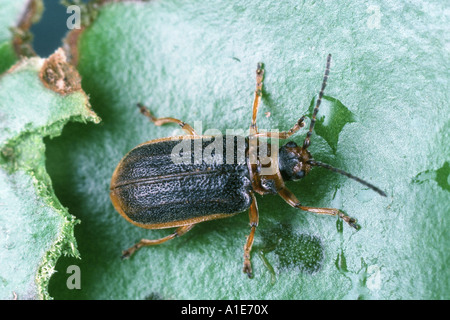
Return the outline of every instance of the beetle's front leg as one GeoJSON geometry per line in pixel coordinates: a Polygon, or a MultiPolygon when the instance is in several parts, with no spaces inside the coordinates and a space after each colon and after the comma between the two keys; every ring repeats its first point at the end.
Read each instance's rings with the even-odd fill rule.
{"type": "Polygon", "coordinates": [[[259,132],[255,134],[253,136],[260,137],[272,138],[272,137],[280,139],[287,139],[299,130],[305,126],[304,121],[306,117],[302,116],[301,118],[297,120],[297,121],[293,127],[287,131],[279,132],[259,132]]]}
{"type": "Polygon", "coordinates": [[[253,278],[251,263],[250,259],[251,257],[251,251],[254,239],[255,230],[258,225],[259,217],[257,204],[255,196],[251,194],[253,200],[249,210],[249,214],[250,224],[251,230],[244,247],[244,265],[243,272],[247,274],[249,278],[253,278]]]}
{"type": "Polygon", "coordinates": [[[165,242],[179,236],[182,236],[193,228],[194,224],[190,225],[182,226],[176,229],[176,231],[168,236],[158,239],[151,240],[147,239],[142,239],[137,243],[133,246],[128,249],[123,251],[122,255],[122,259],[128,258],[138,250],[142,247],[147,246],[157,245],[165,242]]]}
{"type": "Polygon", "coordinates": [[[198,135],[190,125],[178,119],[168,117],[164,118],[157,118],[153,116],[149,110],[145,106],[140,103],[137,104],[137,105],[143,115],[149,118],[155,125],[160,126],[167,123],[175,123],[179,125],[188,135],[198,136],[198,135]]]}
{"type": "Polygon", "coordinates": [[[264,73],[263,64],[258,62],[257,66],[256,75],[256,89],[255,89],[253,106],[252,115],[252,120],[250,128],[251,133],[256,133],[258,132],[256,123],[259,106],[261,101],[263,85],[264,73]]]}
{"type": "Polygon", "coordinates": [[[319,214],[323,214],[335,216],[338,216],[355,229],[360,229],[356,222],[356,219],[348,216],[339,210],[332,208],[319,208],[304,206],[302,206],[300,202],[292,192],[286,188],[280,190],[278,194],[290,205],[295,208],[301,209],[302,210],[319,214]]]}

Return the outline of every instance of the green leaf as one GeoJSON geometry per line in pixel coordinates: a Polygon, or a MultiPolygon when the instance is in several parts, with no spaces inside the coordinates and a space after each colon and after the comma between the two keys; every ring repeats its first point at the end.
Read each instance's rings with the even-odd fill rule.
{"type": "Polygon", "coordinates": [[[90,108],[88,98],[80,88],[75,90],[75,84],[61,79],[79,79],[78,72],[66,64],[64,53],[60,50],[47,59],[33,58],[20,61],[0,78],[0,227],[1,231],[0,244],[0,299],[49,299],[48,288],[49,279],[54,272],[56,262],[62,254],[79,257],[73,232],[74,225],[80,222],[62,206],[52,190],[52,183],[45,169],[45,145],[42,137],[54,137],[60,134],[65,123],[71,120],[85,122],[99,120],[90,108]],[[61,94],[51,89],[54,82],[41,78],[43,74],[58,72],[60,88],[71,89],[61,94]]]}
{"type": "MultiPolygon", "coordinates": [[[[68,125],[61,137],[48,142],[48,167],[59,199],[82,223],[75,232],[83,260],[62,259],[50,284],[50,292],[55,298],[78,299],[412,299],[449,299],[449,190],[441,187],[449,156],[448,68],[449,56],[443,36],[447,23],[443,3],[422,1],[395,5],[390,1],[378,1],[376,5],[307,1],[299,3],[274,1],[218,1],[165,1],[112,3],[101,7],[94,22],[80,33],[70,52],[75,52],[85,91],[89,93],[95,110],[104,121],[102,126],[68,125]],[[168,235],[172,230],[143,230],[128,223],[114,209],[108,196],[111,173],[125,153],[141,142],[182,133],[176,125],[156,127],[137,111],[136,102],[142,102],[158,117],[174,117],[192,124],[202,120],[203,134],[208,129],[248,129],[251,117],[256,64],[262,60],[266,70],[262,103],[258,120],[259,129],[288,130],[302,115],[308,114],[311,101],[319,92],[328,52],[333,57],[324,106],[310,149],[314,157],[369,181],[387,192],[387,199],[352,180],[318,167],[300,182],[286,184],[306,206],[339,208],[358,220],[362,230],[356,231],[333,217],[316,215],[294,209],[277,196],[257,197],[260,215],[252,256],[255,278],[249,280],[242,272],[244,242],[249,230],[247,212],[228,219],[201,223],[184,236],[156,247],[144,248],[129,260],[120,260],[121,251],[142,238],[156,239],[168,235]],[[68,290],[65,285],[67,265],[79,264],[83,281],[81,290],[68,290]]],[[[301,131],[291,139],[303,142],[305,131],[301,131]]]]}

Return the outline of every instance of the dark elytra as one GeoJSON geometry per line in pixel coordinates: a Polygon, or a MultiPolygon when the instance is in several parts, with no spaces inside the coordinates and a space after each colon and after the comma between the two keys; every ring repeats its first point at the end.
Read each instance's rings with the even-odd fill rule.
{"type": "MultiPolygon", "coordinates": [[[[137,224],[150,228],[164,224],[176,225],[192,218],[197,218],[217,214],[230,215],[247,210],[250,206],[252,201],[250,193],[252,189],[247,163],[238,163],[237,150],[237,136],[232,140],[236,147],[232,148],[227,148],[227,137],[223,136],[223,153],[216,153],[214,148],[206,162],[202,156],[200,162],[195,162],[195,139],[189,140],[191,147],[187,150],[181,150],[179,156],[183,158],[183,153],[188,152],[190,161],[186,163],[175,164],[171,158],[171,154],[175,146],[181,142],[183,138],[144,144],[133,149],[122,161],[112,189],[114,196],[121,199],[121,207],[128,217],[137,224]],[[227,149],[231,151],[233,162],[228,164],[224,159],[228,158],[227,149]]],[[[209,145],[214,142],[215,137],[210,141],[201,138],[201,157],[209,145]]],[[[248,144],[245,138],[241,137],[244,142],[244,147],[248,149],[248,144]]]]}

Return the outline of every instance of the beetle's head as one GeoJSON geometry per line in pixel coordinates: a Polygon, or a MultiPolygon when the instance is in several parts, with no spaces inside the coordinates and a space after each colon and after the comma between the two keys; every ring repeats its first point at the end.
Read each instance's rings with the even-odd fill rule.
{"type": "Polygon", "coordinates": [[[286,181],[294,181],[298,180],[302,178],[308,174],[311,168],[309,161],[313,158],[306,148],[299,147],[295,142],[291,141],[279,148],[279,168],[283,178],[286,181]]]}
{"type": "Polygon", "coordinates": [[[308,174],[312,167],[322,167],[353,179],[377,192],[381,195],[387,197],[386,193],[377,187],[349,173],[322,162],[314,160],[305,146],[299,147],[294,141],[290,141],[279,149],[278,162],[280,172],[284,181],[297,181],[304,177],[308,174]]]}

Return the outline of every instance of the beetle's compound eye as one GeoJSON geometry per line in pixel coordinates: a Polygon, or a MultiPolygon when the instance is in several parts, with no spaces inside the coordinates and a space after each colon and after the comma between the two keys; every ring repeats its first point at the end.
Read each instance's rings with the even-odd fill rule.
{"type": "Polygon", "coordinates": [[[299,170],[301,171],[297,171],[295,175],[295,180],[300,179],[301,179],[306,175],[304,170],[299,170]]]}
{"type": "Polygon", "coordinates": [[[263,64],[264,63],[260,62],[258,63],[257,64],[257,74],[261,74],[263,66],[263,64]]]}
{"type": "Polygon", "coordinates": [[[297,147],[297,144],[293,141],[289,141],[285,146],[289,148],[293,148],[297,147]]]}

